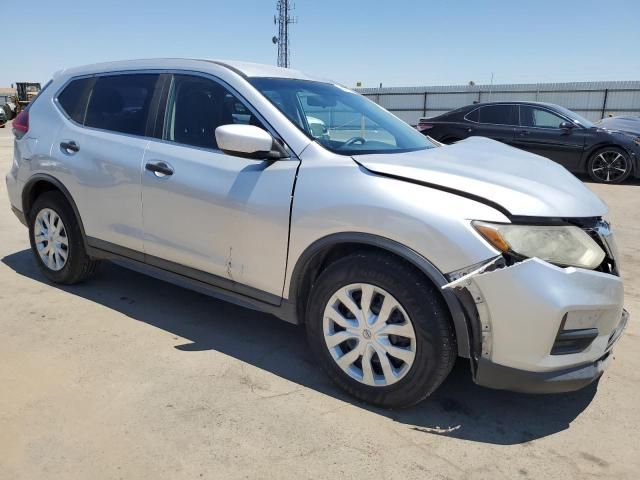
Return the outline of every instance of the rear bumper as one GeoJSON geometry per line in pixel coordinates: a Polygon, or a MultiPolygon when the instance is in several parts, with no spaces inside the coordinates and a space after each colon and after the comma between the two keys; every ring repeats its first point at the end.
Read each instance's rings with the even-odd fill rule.
{"type": "Polygon", "coordinates": [[[625,328],[629,317],[628,312],[624,310],[618,326],[611,335],[606,353],[600,358],[594,362],[578,366],[543,372],[526,371],[497,364],[486,358],[481,358],[478,363],[475,380],[477,384],[491,388],[527,393],[559,393],[575,391],[585,387],[600,378],[610,361],[611,357],[611,350],[625,328]]]}
{"type": "Polygon", "coordinates": [[[21,197],[22,189],[22,184],[17,178],[17,169],[14,164],[11,169],[6,175],[5,180],[10,204],[13,212],[24,225],[26,225],[25,215],[23,213],[21,197]]]}

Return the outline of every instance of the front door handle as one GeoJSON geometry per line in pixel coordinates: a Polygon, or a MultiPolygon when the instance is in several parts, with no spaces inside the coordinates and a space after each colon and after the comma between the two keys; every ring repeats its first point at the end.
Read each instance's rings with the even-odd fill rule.
{"type": "Polygon", "coordinates": [[[518,131],[518,133],[520,136],[525,136],[530,134],[531,133],[527,130],[522,130],[518,131]]]}
{"type": "Polygon", "coordinates": [[[79,151],[79,146],[73,141],[70,141],[66,142],[62,142],[60,143],[60,147],[64,152],[69,154],[73,154],[79,151]]]}
{"type": "Polygon", "coordinates": [[[165,162],[158,161],[156,162],[149,162],[145,164],[145,169],[154,173],[158,177],[171,176],[174,172],[173,168],[165,162]]]}

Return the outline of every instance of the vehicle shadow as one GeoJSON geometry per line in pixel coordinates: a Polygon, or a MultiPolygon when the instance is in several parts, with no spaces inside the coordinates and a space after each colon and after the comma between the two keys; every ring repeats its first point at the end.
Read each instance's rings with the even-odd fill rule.
{"type": "MultiPolygon", "coordinates": [[[[620,185],[640,186],[640,177],[630,177],[623,181],[620,185]]],[[[574,174],[577,178],[585,183],[594,184],[600,184],[593,180],[586,174],[574,174]]]]}
{"type": "MultiPolygon", "coordinates": [[[[507,445],[524,443],[564,430],[591,403],[597,388],[596,384],[574,393],[549,396],[526,395],[480,388],[472,382],[467,361],[460,360],[449,377],[431,398],[410,409],[391,411],[372,407],[351,398],[335,387],[315,363],[305,345],[304,330],[267,315],[220,301],[135,272],[105,261],[96,277],[84,284],[73,286],[51,286],[105,306],[128,316],[133,320],[143,322],[189,340],[186,344],[174,347],[185,353],[213,349],[291,381],[392,419],[417,431],[478,442],[507,445]]],[[[39,282],[50,284],[37,268],[28,249],[3,257],[2,262],[19,274],[39,282]]]]}

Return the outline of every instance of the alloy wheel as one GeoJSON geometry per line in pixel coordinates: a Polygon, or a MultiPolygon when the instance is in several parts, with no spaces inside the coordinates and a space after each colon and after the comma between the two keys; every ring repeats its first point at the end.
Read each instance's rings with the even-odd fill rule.
{"type": "Polygon", "coordinates": [[[69,244],[66,229],[60,216],[53,210],[48,208],[44,208],[38,212],[35,220],[34,229],[34,240],[40,258],[45,266],[51,270],[55,271],[59,271],[66,265],[69,253],[69,244]]]}
{"type": "Polygon", "coordinates": [[[414,362],[416,354],[416,335],[411,320],[400,304],[390,293],[379,287],[364,282],[345,286],[333,294],[326,306],[323,319],[323,329],[325,343],[335,363],[350,377],[366,385],[373,386],[386,386],[396,383],[407,374],[414,362]]]}
{"type": "Polygon", "coordinates": [[[624,154],[614,150],[600,152],[594,159],[592,163],[591,170],[592,174],[599,180],[606,183],[610,183],[614,182],[626,175],[629,167],[628,160],[624,154]]]}

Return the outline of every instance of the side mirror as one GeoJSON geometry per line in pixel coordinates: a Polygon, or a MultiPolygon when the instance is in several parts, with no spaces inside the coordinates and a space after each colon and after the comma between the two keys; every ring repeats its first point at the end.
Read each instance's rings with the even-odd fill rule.
{"type": "Polygon", "coordinates": [[[565,130],[570,130],[574,128],[575,126],[573,123],[565,121],[564,121],[560,123],[559,128],[565,130]]]}
{"type": "Polygon", "coordinates": [[[215,131],[215,135],[218,148],[227,154],[246,158],[257,159],[278,160],[288,156],[286,151],[282,145],[277,141],[266,131],[256,126],[244,124],[230,124],[217,127],[215,131]]]}

